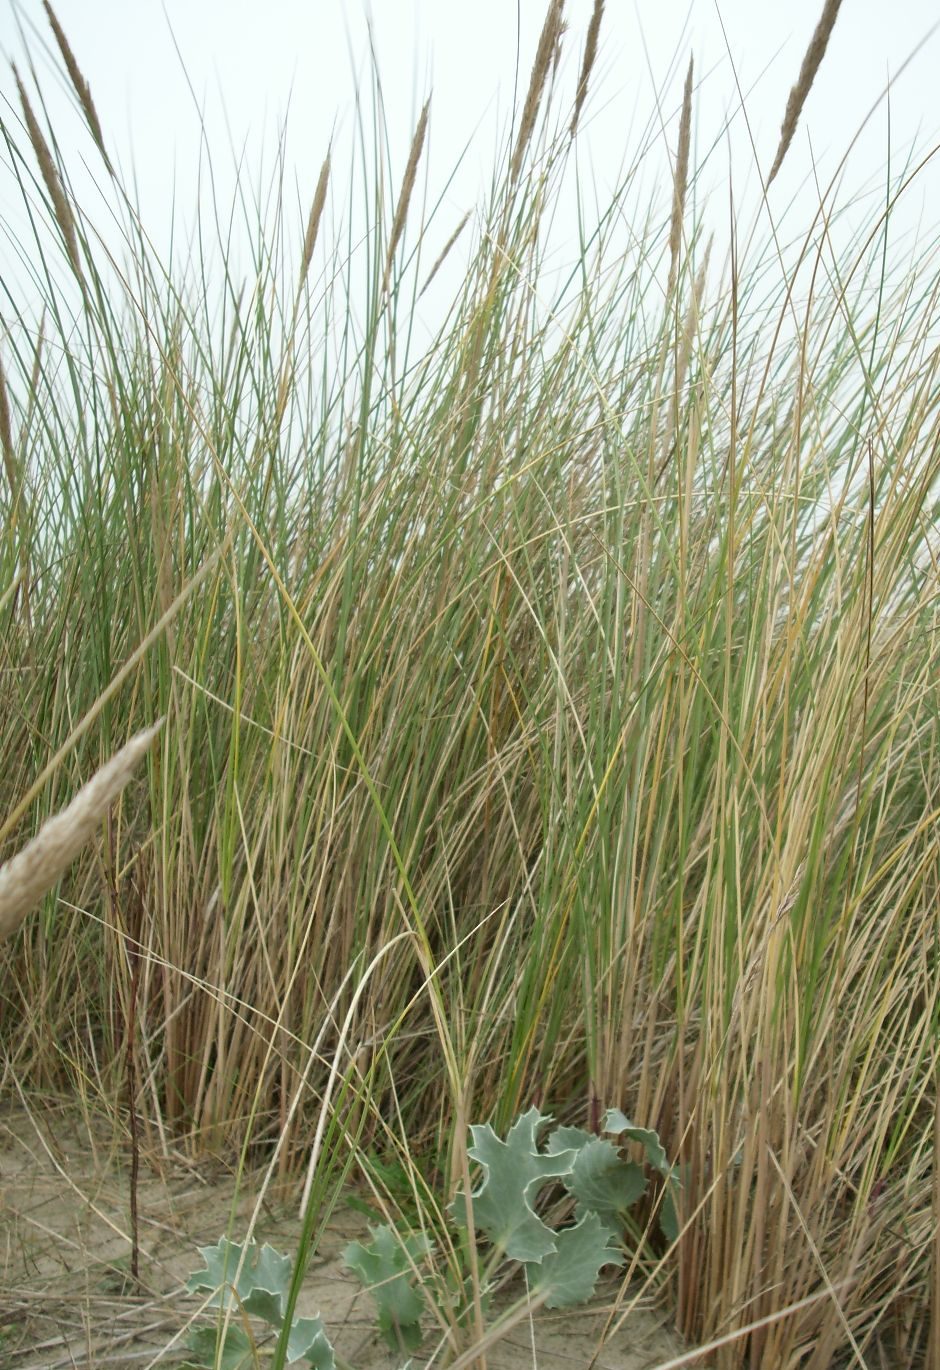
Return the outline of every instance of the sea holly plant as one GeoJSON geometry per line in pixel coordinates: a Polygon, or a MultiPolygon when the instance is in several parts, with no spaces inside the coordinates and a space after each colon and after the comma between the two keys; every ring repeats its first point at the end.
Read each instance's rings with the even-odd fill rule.
{"type": "MultiPolygon", "coordinates": [[[[575,1150],[577,1154],[571,1173],[562,1183],[576,1201],[576,1214],[595,1212],[615,1236],[619,1236],[624,1226],[624,1215],[647,1191],[647,1181],[642,1167],[636,1163],[624,1161],[612,1143],[579,1128],[559,1127],[550,1136],[546,1149],[552,1154],[563,1149],[575,1150]]],[[[619,1109],[610,1109],[604,1117],[602,1132],[643,1146],[648,1165],[660,1174],[665,1183],[659,1213],[659,1225],[664,1236],[672,1243],[678,1236],[676,1192],[680,1186],[679,1167],[671,1167],[656,1132],[633,1124],[619,1109]]]]}
{"type": "Polygon", "coordinates": [[[365,1287],[370,1289],[377,1305],[379,1327],[387,1343],[395,1350],[417,1350],[421,1340],[420,1318],[425,1306],[424,1296],[414,1283],[413,1271],[416,1262],[431,1253],[432,1245],[424,1234],[399,1235],[388,1225],[373,1228],[370,1224],[372,1239],[368,1246],[355,1242],[348,1245],[343,1252],[345,1265],[357,1274],[365,1287]]]}
{"type": "MultiPolygon", "coordinates": [[[[249,1317],[259,1318],[277,1331],[282,1327],[292,1272],[292,1262],[269,1245],[250,1242],[242,1246],[223,1237],[215,1246],[199,1248],[206,1267],[189,1278],[187,1288],[193,1293],[210,1292],[207,1306],[229,1312],[228,1326],[195,1329],[190,1335],[189,1346],[195,1357],[195,1364],[225,1370],[246,1370],[257,1365],[257,1345],[250,1329],[249,1317]]],[[[334,1353],[320,1318],[293,1318],[287,1348],[288,1362],[305,1362],[321,1370],[335,1370],[334,1353]]]]}
{"type": "MultiPolygon", "coordinates": [[[[503,1141],[489,1125],[471,1125],[472,1144],[467,1152],[483,1171],[481,1182],[469,1195],[459,1193],[448,1210],[453,1223],[466,1231],[470,1223],[489,1240],[490,1248],[482,1269],[483,1287],[506,1261],[517,1262],[524,1270],[528,1298],[555,1309],[580,1304],[592,1297],[602,1267],[623,1265],[622,1241],[626,1213],[648,1190],[643,1166],[623,1158],[613,1142],[575,1127],[556,1127],[542,1149],[538,1136],[552,1120],[534,1107],[518,1118],[503,1141]],[[550,1184],[561,1184],[575,1202],[575,1224],[559,1229],[551,1228],[535,1210],[540,1193],[550,1184]]],[[[381,1325],[391,1346],[414,1351],[419,1344],[423,1298],[409,1283],[415,1257],[428,1249],[406,1247],[416,1238],[400,1237],[388,1226],[372,1229],[372,1243],[364,1247],[357,1243],[346,1249],[346,1264],[357,1273],[376,1298],[381,1325]]],[[[635,1126],[620,1110],[610,1110],[604,1118],[603,1133],[643,1146],[646,1163],[661,1175],[666,1185],[660,1210],[660,1227],[671,1241],[678,1233],[675,1200],[678,1178],[655,1132],[635,1126]]]]}
{"type": "MultiPolygon", "coordinates": [[[[468,1155],[482,1170],[480,1182],[469,1194],[460,1191],[448,1209],[451,1221],[471,1239],[470,1228],[484,1235],[489,1245],[478,1268],[479,1296],[484,1303],[497,1271],[514,1261],[525,1273],[526,1301],[557,1309],[583,1303],[593,1296],[601,1268],[624,1264],[622,1245],[628,1211],[648,1190],[644,1166],[621,1155],[623,1144],[639,1144],[646,1164],[665,1182],[659,1212],[661,1231],[672,1242],[679,1232],[675,1201],[680,1182],[655,1132],[632,1123],[618,1108],[607,1111],[600,1137],[577,1127],[556,1127],[542,1144],[539,1137],[553,1120],[534,1107],[518,1118],[502,1141],[489,1124],[472,1126],[468,1155]],[[574,1202],[574,1223],[558,1228],[548,1225],[536,1209],[545,1187],[561,1185],[574,1202]]],[[[189,1342],[199,1365],[238,1370],[259,1364],[249,1320],[258,1317],[277,1329],[283,1326],[292,1262],[268,1246],[240,1246],[223,1238],[215,1247],[201,1248],[206,1268],[189,1279],[191,1292],[211,1291],[209,1305],[230,1312],[227,1329],[200,1329],[189,1342]]],[[[429,1280],[422,1289],[420,1264],[434,1252],[425,1234],[402,1233],[387,1225],[371,1226],[369,1242],[352,1242],[343,1250],[344,1261],[370,1293],[376,1305],[379,1329],[392,1350],[403,1354],[419,1349],[429,1280]]],[[[286,1352],[289,1362],[304,1361],[323,1370],[334,1370],[334,1354],[320,1319],[294,1319],[286,1352]]]]}
{"type": "MultiPolygon", "coordinates": [[[[489,1125],[471,1127],[473,1143],[467,1154],[483,1167],[484,1179],[468,1200],[459,1193],[450,1209],[455,1222],[464,1226],[469,1206],[475,1226],[490,1239],[495,1257],[504,1256],[524,1264],[530,1289],[540,1288],[549,1307],[561,1307],[590,1298],[601,1266],[622,1263],[621,1253],[609,1244],[622,1238],[626,1212],[646,1193],[647,1183],[642,1166],[624,1159],[612,1142],[576,1127],[556,1127],[541,1152],[538,1135],[553,1120],[534,1107],[517,1120],[502,1143],[489,1125]],[[547,1181],[559,1181],[575,1201],[575,1226],[557,1231],[549,1227],[535,1212],[535,1200],[547,1181]],[[586,1272],[593,1268],[593,1275],[587,1284],[586,1272]]],[[[678,1231],[674,1193],[679,1181],[654,1131],[637,1127],[619,1110],[608,1110],[602,1131],[643,1145],[647,1161],[667,1182],[659,1222],[666,1238],[673,1241],[678,1231]]]]}

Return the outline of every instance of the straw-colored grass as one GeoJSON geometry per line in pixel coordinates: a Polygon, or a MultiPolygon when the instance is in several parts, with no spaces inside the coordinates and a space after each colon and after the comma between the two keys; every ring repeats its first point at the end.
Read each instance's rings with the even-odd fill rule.
{"type": "MultiPolygon", "coordinates": [[[[688,156],[687,82],[674,184],[646,206],[628,175],[593,222],[581,195],[573,270],[559,275],[557,231],[576,175],[564,62],[553,76],[563,12],[552,0],[521,116],[488,199],[447,246],[430,340],[413,307],[450,224],[426,212],[424,113],[393,204],[380,119],[364,198],[337,183],[340,148],[332,147],[306,224],[242,198],[247,224],[202,221],[199,256],[165,265],[115,186],[131,260],[117,268],[73,195],[71,236],[64,231],[33,130],[7,129],[33,215],[46,299],[33,317],[25,306],[4,340],[10,450],[24,458],[30,518],[14,522],[12,483],[0,485],[0,843],[56,812],[123,739],[166,715],[163,744],[105,829],[64,872],[57,902],[5,944],[0,965],[0,1065],[5,1088],[75,1090],[90,1108],[124,1116],[125,1005],[136,1003],[140,1126],[149,1146],[239,1146],[242,1159],[267,1157],[271,1184],[310,1181],[308,1241],[351,1165],[435,1238],[455,1360],[482,1336],[481,1289],[464,1290],[444,1206],[468,1176],[467,1123],[506,1125],[533,1100],[589,1127],[612,1105],[658,1131],[682,1175],[681,1238],[665,1249],[650,1201],[630,1239],[630,1271],[723,1370],[742,1367],[916,1366],[940,1337],[936,1195],[940,900],[936,435],[940,358],[929,332],[939,301],[934,253],[886,267],[877,223],[832,259],[827,200],[797,252],[762,258],[755,235],[740,234],[731,270],[708,266],[688,156]],[[31,627],[14,610],[25,564],[33,586],[31,627]],[[252,278],[241,288],[239,227],[252,242],[252,278]],[[405,1177],[405,1201],[382,1182],[391,1160],[405,1177]],[[112,916],[133,890],[134,932],[112,916]]],[[[622,1285],[613,1319],[628,1316],[637,1286],[622,1285]]]]}

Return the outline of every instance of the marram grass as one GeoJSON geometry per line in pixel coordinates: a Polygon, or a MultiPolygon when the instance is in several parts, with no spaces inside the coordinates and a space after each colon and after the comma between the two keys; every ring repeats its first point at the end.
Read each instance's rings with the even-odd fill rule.
{"type": "MultiPolygon", "coordinates": [[[[130,984],[123,909],[134,898],[142,1144],[233,1147],[324,1197],[358,1164],[388,1205],[378,1162],[395,1162],[448,1275],[445,1203],[468,1179],[467,1124],[506,1126],[531,1102],[591,1126],[612,1106],[658,1131],[683,1177],[680,1241],[665,1250],[647,1213],[630,1263],[719,1367],[857,1364],[940,1364],[940,1246],[936,1195],[940,850],[937,411],[936,256],[925,246],[906,274],[886,268],[882,220],[833,258],[823,205],[798,254],[763,259],[740,246],[724,275],[707,258],[688,165],[690,93],[666,134],[682,170],[659,205],[638,205],[630,180],[591,216],[582,186],[573,271],[556,271],[551,224],[574,204],[570,129],[583,126],[587,75],[558,62],[564,8],[552,0],[520,122],[469,229],[420,208],[433,106],[423,111],[408,164],[392,177],[379,139],[343,179],[334,147],[292,231],[286,201],[221,228],[214,248],[206,219],[199,255],[162,264],[115,181],[124,245],[109,256],[47,132],[41,92],[22,92],[25,123],[4,115],[7,161],[36,231],[21,247],[43,289],[39,311],[6,311],[0,350],[6,379],[0,570],[0,828],[6,861],[130,735],[166,716],[163,738],[51,896],[4,949],[0,977],[3,1090],[67,1088],[122,1117],[120,1032],[130,984]],[[417,299],[432,274],[435,300],[451,289],[429,342],[419,343],[417,299]],[[230,227],[252,243],[249,271],[229,246],[230,227]]],[[[95,108],[81,77],[78,110],[95,108]]]]}

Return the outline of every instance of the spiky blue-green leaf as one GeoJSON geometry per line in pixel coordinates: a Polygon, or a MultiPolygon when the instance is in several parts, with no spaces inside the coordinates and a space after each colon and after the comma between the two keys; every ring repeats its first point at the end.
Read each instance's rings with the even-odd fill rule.
{"type": "Polygon", "coordinates": [[[621,1265],[624,1259],[623,1254],[609,1245],[610,1233],[596,1213],[586,1213],[577,1224],[556,1234],[557,1251],[545,1256],[540,1264],[527,1264],[531,1293],[541,1295],[546,1294],[545,1303],[548,1308],[561,1308],[583,1303],[593,1295],[600,1270],[604,1265],[621,1265]]]}
{"type": "Polygon", "coordinates": [[[665,1151],[655,1130],[640,1127],[630,1121],[620,1109],[610,1109],[605,1116],[603,1130],[608,1133],[620,1136],[626,1136],[632,1141],[640,1143],[644,1148],[649,1163],[664,1176],[670,1175],[671,1171],[665,1151]]]}
{"type": "Polygon", "coordinates": [[[679,1225],[677,1209],[672,1188],[672,1181],[670,1181],[663,1196],[660,1212],[660,1228],[668,1241],[673,1242],[677,1240],[679,1232],[679,1225]]]}
{"type": "Polygon", "coordinates": [[[295,1318],[292,1324],[287,1346],[287,1357],[290,1362],[305,1360],[319,1370],[335,1370],[335,1361],[333,1348],[326,1334],[323,1322],[318,1316],[314,1318],[295,1318]]]}
{"type": "Polygon", "coordinates": [[[576,1200],[576,1217],[591,1212],[596,1213],[613,1235],[619,1235],[623,1228],[623,1215],[646,1191],[647,1183],[641,1167],[623,1160],[614,1146],[608,1141],[590,1136],[577,1154],[570,1176],[565,1179],[566,1187],[576,1200]]]}
{"type": "MultiPolygon", "coordinates": [[[[500,1140],[489,1125],[471,1127],[474,1145],[468,1149],[469,1156],[483,1167],[484,1177],[478,1189],[471,1193],[474,1226],[485,1232],[491,1242],[513,1260],[537,1262],[556,1249],[555,1234],[536,1215],[533,1205],[539,1191],[548,1180],[569,1175],[577,1152],[567,1150],[554,1154],[539,1154],[537,1144],[537,1133],[550,1120],[533,1107],[518,1119],[508,1133],[506,1143],[500,1140]]],[[[449,1209],[457,1225],[466,1226],[466,1201],[460,1193],[449,1209]]]]}
{"type": "Polygon", "coordinates": [[[264,1319],[277,1328],[281,1325],[292,1272],[292,1261],[267,1244],[261,1247],[255,1242],[244,1244],[234,1243],[223,1237],[215,1246],[198,1248],[207,1268],[192,1275],[187,1282],[187,1288],[193,1292],[212,1291],[208,1306],[227,1308],[233,1306],[264,1319]],[[243,1251],[244,1260],[238,1272],[243,1251]]]}
{"type": "Polygon", "coordinates": [[[254,1349],[250,1339],[239,1326],[230,1325],[226,1330],[220,1346],[220,1331],[216,1328],[201,1328],[192,1330],[187,1339],[187,1344],[194,1354],[198,1365],[216,1370],[247,1370],[255,1364],[254,1349]]]}
{"type": "Polygon", "coordinates": [[[388,1225],[370,1228],[372,1239],[368,1246],[358,1242],[349,1243],[343,1253],[344,1264],[358,1275],[376,1302],[380,1328],[390,1348],[416,1350],[421,1342],[420,1318],[424,1308],[424,1296],[413,1284],[412,1264],[430,1253],[431,1243],[422,1234],[401,1237],[388,1225]]]}
{"type": "Polygon", "coordinates": [[[669,1165],[667,1156],[655,1131],[636,1126],[618,1109],[610,1109],[605,1118],[604,1131],[626,1137],[643,1145],[648,1161],[664,1178],[666,1185],[660,1209],[660,1228],[669,1241],[674,1241],[678,1238],[679,1224],[675,1196],[681,1184],[679,1167],[669,1165]]]}

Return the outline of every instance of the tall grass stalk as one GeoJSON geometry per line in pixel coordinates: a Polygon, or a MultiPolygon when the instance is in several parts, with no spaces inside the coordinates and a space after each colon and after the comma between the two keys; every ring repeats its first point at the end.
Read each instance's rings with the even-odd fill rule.
{"type": "MultiPolygon", "coordinates": [[[[311,1204],[359,1165],[389,1205],[368,1153],[398,1157],[453,1291],[465,1258],[447,1235],[443,1204],[468,1176],[466,1124],[488,1118],[503,1128],[533,1100],[589,1125],[613,1104],[659,1132],[682,1171],[682,1236],[672,1253],[638,1230],[635,1261],[719,1365],[830,1366],[847,1347],[909,1365],[937,1329],[935,1160],[940,906],[936,431],[940,378],[929,329],[937,308],[936,262],[927,248],[905,273],[887,268],[875,223],[835,260],[823,224],[769,284],[766,264],[742,249],[723,275],[708,265],[688,161],[691,84],[687,88],[672,197],[638,206],[630,177],[592,221],[579,197],[577,261],[561,276],[549,255],[550,230],[576,174],[569,133],[581,112],[589,65],[560,118],[562,4],[551,2],[519,125],[490,194],[458,241],[420,194],[426,106],[405,168],[390,179],[378,112],[344,186],[331,148],[304,224],[244,193],[248,280],[223,219],[189,260],[162,263],[116,181],[121,251],[75,199],[38,99],[20,86],[25,125],[4,119],[7,168],[29,209],[44,324],[21,303],[7,311],[0,548],[0,857],[8,857],[129,734],[167,716],[161,751],[128,790],[103,852],[93,841],[0,961],[3,1088],[70,1088],[120,1114],[121,1009],[130,977],[121,927],[102,916],[101,862],[117,895],[131,877],[142,904],[135,930],[143,1146],[227,1147],[275,1159],[269,1182],[294,1183],[318,1138],[311,1204]],[[452,295],[428,343],[419,343],[417,298],[431,270],[439,294],[461,252],[452,295]],[[384,185],[403,187],[390,214],[384,185]]],[[[484,1339],[478,1289],[440,1333],[456,1358],[484,1339]]]]}

